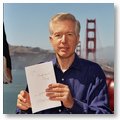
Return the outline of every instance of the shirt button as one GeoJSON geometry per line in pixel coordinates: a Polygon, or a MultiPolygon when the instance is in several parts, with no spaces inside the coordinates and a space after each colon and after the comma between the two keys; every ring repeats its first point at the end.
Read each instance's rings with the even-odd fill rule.
{"type": "Polygon", "coordinates": [[[61,110],[61,109],[58,110],[60,114],[61,110]]]}
{"type": "Polygon", "coordinates": [[[72,114],[72,112],[69,113],[72,114]]]}
{"type": "Polygon", "coordinates": [[[62,78],[62,81],[64,81],[64,78],[62,78]]]}

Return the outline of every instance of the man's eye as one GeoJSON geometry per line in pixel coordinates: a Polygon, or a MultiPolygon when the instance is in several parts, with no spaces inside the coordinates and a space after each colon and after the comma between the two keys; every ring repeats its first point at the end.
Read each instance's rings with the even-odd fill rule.
{"type": "Polygon", "coordinates": [[[55,37],[59,37],[60,35],[61,34],[56,34],[55,37]]]}
{"type": "Polygon", "coordinates": [[[73,36],[73,33],[69,33],[66,35],[70,36],[73,36]]]}
{"type": "Polygon", "coordinates": [[[56,34],[55,37],[57,38],[61,38],[63,36],[60,34],[56,34]]]}

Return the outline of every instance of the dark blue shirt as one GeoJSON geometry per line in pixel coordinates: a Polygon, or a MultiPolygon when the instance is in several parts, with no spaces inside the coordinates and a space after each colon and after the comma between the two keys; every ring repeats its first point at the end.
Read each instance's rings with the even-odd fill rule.
{"type": "MultiPolygon", "coordinates": [[[[70,109],[64,107],[63,105],[60,107],[49,109],[35,113],[38,114],[110,114],[111,112],[110,108],[109,110],[108,98],[108,94],[106,82],[106,78],[103,71],[99,65],[90,61],[79,58],[76,54],[75,57],[75,58],[72,64],[69,68],[68,70],[63,73],[60,68],[58,64],[56,59],[53,60],[53,62],[56,78],[57,82],[60,83],[67,85],[68,85],[72,95],[74,99],[74,104],[72,108],[70,109]]],[[[17,108],[17,113],[19,114],[23,114],[27,113],[28,114],[32,114],[31,108],[25,111],[18,109],[17,108]]],[[[28,89],[27,90],[28,92],[28,89]]]]}

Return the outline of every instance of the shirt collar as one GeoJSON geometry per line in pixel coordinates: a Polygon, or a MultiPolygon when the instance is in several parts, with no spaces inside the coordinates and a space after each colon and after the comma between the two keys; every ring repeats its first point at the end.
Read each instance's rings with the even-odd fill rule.
{"type": "MultiPolygon", "coordinates": [[[[80,59],[76,53],[75,52],[75,57],[73,62],[71,66],[69,67],[71,68],[75,68],[80,70],[81,66],[80,62],[81,64],[80,59]]],[[[54,66],[60,67],[59,66],[56,56],[52,61],[54,66]]]]}

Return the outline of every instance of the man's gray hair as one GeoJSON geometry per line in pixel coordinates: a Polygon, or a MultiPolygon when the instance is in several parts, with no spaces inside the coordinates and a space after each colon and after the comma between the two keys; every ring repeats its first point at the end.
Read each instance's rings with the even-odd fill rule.
{"type": "Polygon", "coordinates": [[[77,20],[75,19],[77,18],[73,17],[75,16],[69,13],[59,13],[57,14],[51,18],[50,22],[49,23],[49,29],[51,36],[53,33],[52,26],[55,22],[60,21],[66,20],[70,20],[74,22],[75,22],[76,26],[75,29],[76,35],[79,35],[81,26],[80,27],[80,22],[77,20]]]}

